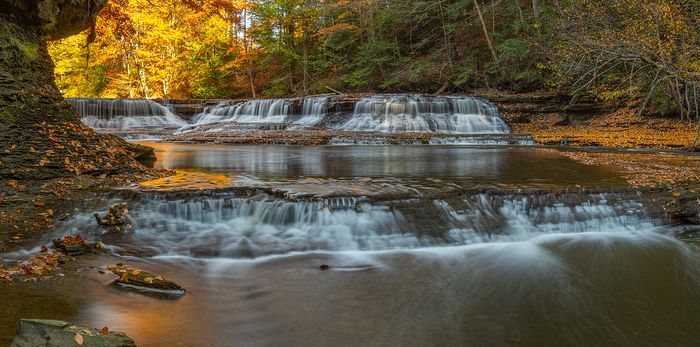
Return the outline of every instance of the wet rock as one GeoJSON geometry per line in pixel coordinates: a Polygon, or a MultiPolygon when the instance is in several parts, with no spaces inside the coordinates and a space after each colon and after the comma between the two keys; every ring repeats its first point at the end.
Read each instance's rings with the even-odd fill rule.
{"type": "Polygon", "coordinates": [[[95,212],[94,216],[99,225],[111,227],[120,227],[127,223],[128,205],[125,201],[111,206],[107,212],[102,216],[95,212]]]}
{"type": "Polygon", "coordinates": [[[186,293],[185,289],[174,282],[166,279],[163,276],[150,273],[137,268],[124,266],[123,264],[107,265],[107,269],[119,277],[115,282],[117,285],[128,288],[154,291],[172,295],[183,295],[186,293]]]}
{"type": "Polygon", "coordinates": [[[24,347],[45,346],[49,347],[68,346],[80,346],[128,347],[135,346],[134,341],[123,333],[119,332],[110,332],[104,333],[98,330],[74,325],[68,322],[56,320],[28,319],[22,319],[17,330],[17,334],[10,347],[24,347]]]}
{"type": "Polygon", "coordinates": [[[325,270],[329,270],[330,268],[330,266],[326,264],[324,264],[320,266],[319,269],[325,271],[325,270]]]}
{"type": "Polygon", "coordinates": [[[135,160],[148,167],[153,167],[154,163],[156,162],[157,158],[155,154],[154,148],[147,146],[135,143],[129,142],[116,135],[108,135],[113,137],[115,141],[118,141],[126,150],[131,152],[135,160]]]}
{"type": "Polygon", "coordinates": [[[82,238],[79,234],[75,236],[68,235],[61,239],[57,239],[53,240],[53,242],[55,249],[67,255],[74,256],[81,255],[94,252],[102,248],[101,243],[97,242],[93,243],[86,240],[82,238]]]}

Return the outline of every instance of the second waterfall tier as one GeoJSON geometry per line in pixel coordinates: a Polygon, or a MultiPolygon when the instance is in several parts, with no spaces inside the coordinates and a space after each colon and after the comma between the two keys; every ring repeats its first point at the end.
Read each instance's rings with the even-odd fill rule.
{"type": "MultiPolygon", "coordinates": [[[[439,97],[405,94],[378,94],[359,98],[340,96],[328,96],[287,99],[258,99],[242,101],[206,101],[207,107],[202,104],[193,108],[202,107],[200,113],[179,116],[169,108],[153,100],[133,99],[66,99],[75,107],[84,123],[93,128],[116,132],[169,134],[178,129],[176,134],[195,132],[222,133],[251,130],[320,130],[343,132],[384,133],[484,134],[507,134],[511,131],[499,114],[498,108],[487,100],[468,96],[451,96],[439,97]]],[[[178,105],[187,104],[187,100],[180,100],[178,105]]]]}
{"type": "Polygon", "coordinates": [[[232,104],[225,102],[207,109],[196,117],[194,124],[187,129],[205,127],[211,131],[221,131],[264,127],[276,130],[298,130],[312,128],[330,130],[357,132],[383,132],[387,133],[404,132],[446,133],[457,134],[500,134],[509,133],[510,129],[500,117],[497,107],[488,101],[473,97],[431,97],[400,94],[402,95],[377,95],[350,102],[327,97],[305,98],[298,107],[289,99],[277,99],[250,100],[242,103],[232,104]]]}

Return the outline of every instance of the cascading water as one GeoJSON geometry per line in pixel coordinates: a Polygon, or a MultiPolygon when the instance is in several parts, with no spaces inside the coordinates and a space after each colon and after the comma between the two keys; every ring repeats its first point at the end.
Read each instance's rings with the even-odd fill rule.
{"type": "MultiPolygon", "coordinates": [[[[166,196],[146,196],[131,203],[134,236],[137,244],[146,245],[161,254],[231,258],[248,258],[311,251],[376,251],[476,244],[497,241],[503,242],[524,241],[542,234],[611,231],[649,230],[655,227],[645,215],[642,205],[630,200],[609,201],[605,195],[587,195],[573,198],[581,200],[567,206],[555,201],[534,197],[494,197],[481,194],[454,200],[436,200],[421,204],[410,203],[395,205],[371,204],[360,198],[335,198],[312,202],[293,202],[263,197],[254,199],[201,196],[171,199],[166,196]]],[[[77,215],[65,226],[76,231],[90,231],[91,212],[77,215]]]]}
{"type": "Polygon", "coordinates": [[[291,126],[288,128],[291,130],[297,130],[309,128],[314,126],[321,122],[328,112],[330,98],[326,97],[318,97],[314,98],[307,98],[302,101],[302,113],[300,118],[292,122],[291,126]]]}
{"type": "Polygon", "coordinates": [[[490,133],[506,133],[510,132],[509,128],[499,116],[497,107],[487,101],[471,97],[430,97],[407,95],[378,95],[362,99],[356,103],[353,116],[346,122],[338,126],[338,129],[348,131],[387,132],[426,132],[471,134],[490,133]]]}
{"type": "Polygon", "coordinates": [[[78,98],[74,99],[66,99],[69,103],[73,105],[81,118],[82,122],[94,129],[118,129],[123,130],[137,128],[172,127],[180,127],[186,125],[187,122],[175,115],[166,107],[160,104],[150,100],[140,99],[101,99],[78,98]]]}
{"type": "Polygon", "coordinates": [[[195,119],[195,125],[201,125],[217,123],[283,123],[288,115],[290,111],[291,102],[284,99],[264,99],[262,100],[250,100],[239,104],[231,105],[227,102],[220,103],[220,104],[207,109],[195,119]]]}

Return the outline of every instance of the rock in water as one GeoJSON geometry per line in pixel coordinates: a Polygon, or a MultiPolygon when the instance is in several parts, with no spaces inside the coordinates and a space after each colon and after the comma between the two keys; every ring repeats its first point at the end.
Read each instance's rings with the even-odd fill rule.
{"type": "Polygon", "coordinates": [[[145,290],[167,294],[178,296],[186,293],[185,289],[174,282],[166,279],[159,275],[155,275],[145,271],[132,267],[123,266],[122,264],[108,265],[107,269],[119,277],[116,281],[118,285],[129,288],[141,290],[145,290]]]}
{"type": "Polygon", "coordinates": [[[43,346],[50,347],[75,346],[79,345],[89,347],[95,347],[99,346],[110,347],[129,347],[136,346],[133,340],[121,332],[113,332],[103,333],[98,330],[74,325],[68,322],[56,320],[28,319],[22,319],[17,330],[17,334],[10,347],[28,347],[43,346]]]}
{"type": "Polygon", "coordinates": [[[56,239],[52,241],[56,249],[62,253],[67,255],[74,256],[82,255],[88,253],[94,252],[102,248],[99,242],[92,243],[82,238],[83,237],[79,234],[75,236],[68,235],[61,239],[56,239]]]}
{"type": "Polygon", "coordinates": [[[98,213],[94,214],[96,220],[99,225],[111,227],[118,227],[122,226],[126,223],[127,219],[128,209],[128,205],[125,201],[111,206],[104,216],[100,216],[98,213]]]}

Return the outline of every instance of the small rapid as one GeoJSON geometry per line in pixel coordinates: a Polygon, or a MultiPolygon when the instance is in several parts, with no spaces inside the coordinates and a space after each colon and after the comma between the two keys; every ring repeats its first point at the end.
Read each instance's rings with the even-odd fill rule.
{"type": "Polygon", "coordinates": [[[378,95],[362,99],[357,102],[352,117],[346,122],[338,126],[338,129],[346,131],[389,132],[426,132],[468,134],[482,134],[509,133],[510,129],[500,117],[496,106],[484,100],[471,97],[430,97],[407,95],[378,95]]]}
{"type": "Polygon", "coordinates": [[[245,102],[232,105],[228,102],[223,102],[215,106],[206,109],[203,113],[198,115],[194,120],[194,125],[201,125],[217,123],[283,123],[289,113],[291,102],[284,99],[265,99],[261,100],[250,100],[245,102]]]}
{"type": "MultiPolygon", "coordinates": [[[[213,196],[206,195],[174,198],[158,194],[149,194],[130,202],[131,212],[132,244],[150,249],[156,255],[173,255],[224,258],[253,258],[302,252],[380,251],[389,250],[407,250],[431,247],[459,246],[482,243],[524,241],[543,234],[654,230],[656,223],[645,215],[644,207],[637,202],[615,198],[611,202],[606,195],[575,196],[569,204],[563,204],[548,198],[534,196],[507,197],[482,194],[457,199],[420,201],[399,201],[391,203],[373,203],[363,198],[333,198],[304,202],[291,201],[259,195],[251,199],[239,197],[213,196]]],[[[62,226],[65,233],[86,232],[99,237],[102,233],[93,223],[92,211],[88,210],[74,216],[62,226]]]]}
{"type": "Polygon", "coordinates": [[[351,101],[342,101],[332,97],[311,97],[293,101],[289,99],[260,99],[231,104],[227,101],[206,109],[195,117],[193,124],[180,129],[179,133],[194,131],[219,132],[237,131],[254,129],[275,130],[291,130],[322,129],[332,131],[390,133],[409,132],[447,134],[508,134],[511,130],[501,118],[495,105],[485,100],[469,96],[436,97],[402,94],[394,95],[376,95],[351,101]],[[353,112],[342,111],[343,104],[349,104],[353,107],[353,112]]]}
{"type": "Polygon", "coordinates": [[[187,122],[176,115],[168,108],[152,100],[138,99],[106,99],[75,98],[66,100],[75,108],[83,123],[94,129],[117,129],[122,130],[136,128],[162,128],[167,127],[178,128],[187,124],[187,122]]]}

